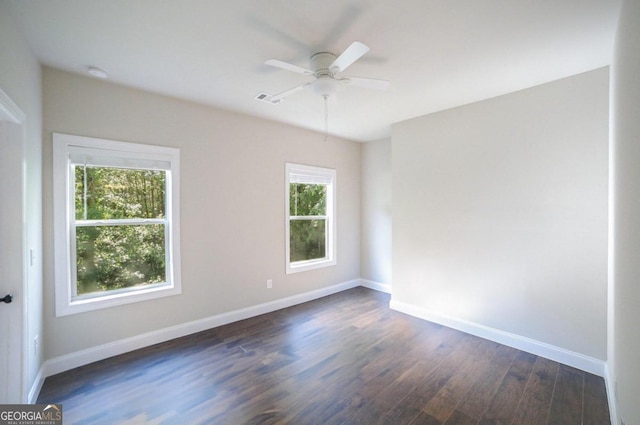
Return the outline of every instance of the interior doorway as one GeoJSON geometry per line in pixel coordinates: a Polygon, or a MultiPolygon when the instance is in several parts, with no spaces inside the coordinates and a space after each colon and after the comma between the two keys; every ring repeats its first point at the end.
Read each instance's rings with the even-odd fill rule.
{"type": "Polygon", "coordinates": [[[25,115],[0,88],[0,299],[5,299],[0,304],[0,404],[15,403],[25,403],[26,352],[25,348],[26,332],[26,261],[26,239],[25,208],[24,129],[25,115]],[[12,297],[11,302],[6,298],[7,294],[12,297]]]}

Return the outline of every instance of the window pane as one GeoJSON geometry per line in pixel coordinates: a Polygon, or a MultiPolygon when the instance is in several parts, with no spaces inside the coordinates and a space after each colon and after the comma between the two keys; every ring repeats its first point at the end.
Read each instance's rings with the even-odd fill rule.
{"type": "Polygon", "coordinates": [[[93,220],[139,218],[165,218],[165,188],[166,172],[162,171],[83,166],[75,166],[75,200],[76,220],[93,220]]]}
{"type": "Polygon", "coordinates": [[[166,281],[165,252],[165,224],[154,224],[150,225],[100,226],[76,227],[77,273],[77,295],[120,289],[166,281]]]}
{"type": "Polygon", "coordinates": [[[326,258],[326,220],[321,219],[319,220],[294,220],[290,221],[290,262],[318,259],[326,258]]]}
{"type": "Polygon", "coordinates": [[[290,200],[290,210],[289,214],[292,216],[307,216],[326,215],[326,194],[327,186],[325,185],[290,183],[290,188],[289,192],[290,200]]]}

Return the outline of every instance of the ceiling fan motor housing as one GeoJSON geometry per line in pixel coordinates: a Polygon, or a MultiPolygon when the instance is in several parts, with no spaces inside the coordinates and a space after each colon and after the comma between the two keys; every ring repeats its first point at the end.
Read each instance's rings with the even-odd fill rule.
{"type": "Polygon", "coordinates": [[[310,59],[311,67],[314,72],[316,79],[311,86],[315,94],[324,97],[330,97],[335,95],[339,86],[339,82],[333,78],[336,70],[330,69],[331,64],[335,61],[337,56],[328,52],[321,52],[313,55],[310,59]]]}

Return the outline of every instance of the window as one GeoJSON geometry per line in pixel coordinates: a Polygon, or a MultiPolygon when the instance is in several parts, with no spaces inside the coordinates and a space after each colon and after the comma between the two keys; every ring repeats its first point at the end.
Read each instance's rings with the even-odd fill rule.
{"type": "Polygon", "coordinates": [[[286,163],[286,270],[288,274],[336,264],[335,231],[336,233],[335,214],[336,209],[335,194],[336,174],[335,170],[323,168],[286,163]]]}
{"type": "Polygon", "coordinates": [[[56,302],[56,315],[61,316],[181,293],[179,259],[179,149],[58,134],[53,134],[54,210],[56,302]]]}

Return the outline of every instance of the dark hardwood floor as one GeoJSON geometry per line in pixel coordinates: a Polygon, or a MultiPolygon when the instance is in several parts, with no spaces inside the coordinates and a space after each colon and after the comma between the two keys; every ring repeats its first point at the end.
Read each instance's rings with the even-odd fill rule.
{"type": "Polygon", "coordinates": [[[213,424],[228,425],[323,424],[528,425],[610,425],[604,382],[601,378],[531,354],[392,311],[388,307],[389,295],[362,288],[357,288],[318,300],[128,353],[46,378],[37,403],[63,403],[64,424],[213,424]]]}

